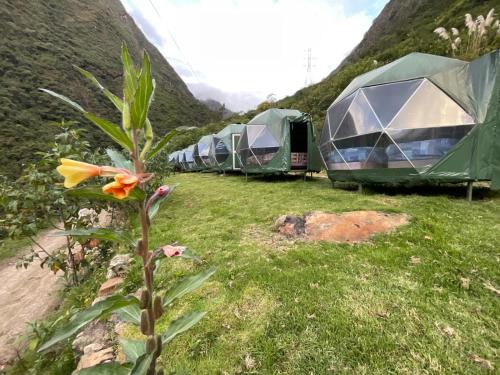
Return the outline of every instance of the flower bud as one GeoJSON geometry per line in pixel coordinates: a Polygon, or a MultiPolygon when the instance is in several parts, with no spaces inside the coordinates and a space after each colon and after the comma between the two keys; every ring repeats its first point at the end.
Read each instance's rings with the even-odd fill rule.
{"type": "Polygon", "coordinates": [[[162,368],[157,371],[157,375],[164,375],[165,373],[163,368],[162,368]]]}
{"type": "Polygon", "coordinates": [[[140,327],[141,333],[145,334],[143,335],[148,335],[150,330],[150,325],[149,318],[147,310],[142,310],[140,320],[140,327]]]}
{"type": "Polygon", "coordinates": [[[155,296],[154,300],[153,301],[153,310],[155,319],[156,319],[160,318],[163,312],[162,305],[162,300],[160,296],[155,296]]]}
{"type": "Polygon", "coordinates": [[[150,294],[148,290],[147,289],[143,289],[141,292],[140,299],[140,307],[141,309],[145,309],[149,306],[150,302],[150,294]]]}
{"type": "Polygon", "coordinates": [[[154,355],[157,359],[161,354],[162,350],[162,346],[163,344],[161,335],[157,335],[156,338],[156,348],[155,355],[154,355]]]}
{"type": "Polygon", "coordinates": [[[156,351],[156,339],[153,337],[151,337],[147,339],[146,344],[146,351],[149,355],[150,354],[156,351]]]}

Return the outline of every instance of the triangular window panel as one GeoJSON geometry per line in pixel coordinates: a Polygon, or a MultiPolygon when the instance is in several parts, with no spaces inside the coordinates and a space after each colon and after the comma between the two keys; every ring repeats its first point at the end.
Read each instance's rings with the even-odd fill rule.
{"type": "Polygon", "coordinates": [[[335,134],[347,111],[356,94],[354,93],[339,102],[329,108],[327,112],[328,122],[324,124],[329,126],[329,131],[330,135],[328,139],[329,139],[335,134]]]}
{"type": "Polygon", "coordinates": [[[337,132],[334,136],[335,140],[349,137],[359,135],[381,131],[382,127],[362,91],[359,91],[358,94],[349,108],[349,109],[337,132]]]}
{"type": "Polygon", "coordinates": [[[250,143],[250,147],[253,149],[260,148],[271,148],[278,147],[280,146],[278,142],[274,137],[268,130],[267,127],[263,127],[265,128],[258,134],[257,138],[255,138],[253,142],[250,143]]]}
{"type": "Polygon", "coordinates": [[[412,164],[408,160],[398,147],[390,138],[387,134],[382,134],[367,159],[362,169],[391,168],[413,168],[412,164]]]}
{"type": "Polygon", "coordinates": [[[265,125],[248,125],[247,128],[248,145],[251,147],[254,142],[259,135],[266,127],[265,125]]]}
{"type": "Polygon", "coordinates": [[[322,144],[328,142],[331,138],[328,121],[328,115],[325,119],[324,125],[320,139],[320,144],[322,144]]]}
{"type": "Polygon", "coordinates": [[[446,126],[467,125],[474,124],[474,119],[468,114],[453,100],[428,80],[425,80],[388,126],[390,129],[410,129],[431,127],[446,126]]]}
{"type": "Polygon", "coordinates": [[[348,166],[345,162],[340,154],[336,149],[334,145],[330,141],[321,146],[320,151],[325,165],[328,170],[349,170],[348,166]]]}
{"type": "Polygon", "coordinates": [[[368,100],[383,126],[386,127],[422,82],[420,78],[419,80],[413,80],[386,84],[368,87],[362,89],[368,100]]]}

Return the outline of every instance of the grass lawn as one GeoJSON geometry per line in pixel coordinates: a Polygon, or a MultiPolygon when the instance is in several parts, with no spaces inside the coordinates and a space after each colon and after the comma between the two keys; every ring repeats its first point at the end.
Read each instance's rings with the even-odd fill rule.
{"type": "MultiPolygon", "coordinates": [[[[244,177],[198,173],[173,175],[166,183],[180,183],[174,195],[155,219],[151,245],[157,246],[176,241],[187,246],[204,258],[206,264],[196,265],[181,259],[164,261],[159,272],[159,288],[166,288],[174,277],[191,274],[211,265],[218,266],[218,272],[206,285],[167,312],[162,324],[184,311],[203,309],[208,315],[193,329],[175,339],[163,352],[161,362],[168,370],[176,373],[215,374],[253,373],[270,374],[305,374],[346,373],[352,374],[485,373],[491,365],[499,371],[499,334],[500,298],[491,287],[500,289],[500,196],[484,192],[481,200],[469,204],[464,198],[465,188],[435,189],[433,195],[416,195],[414,190],[405,190],[403,194],[386,195],[372,191],[361,195],[353,191],[332,189],[329,180],[318,178],[305,183],[300,179],[252,179],[246,184],[244,177]],[[358,245],[294,242],[281,239],[271,231],[274,221],[280,214],[297,214],[317,210],[339,212],[364,209],[408,213],[412,222],[395,233],[378,236],[368,243],[358,245]]],[[[129,275],[125,284],[133,291],[141,277],[137,267],[129,275]]],[[[131,328],[127,335],[137,335],[131,328]]]]}

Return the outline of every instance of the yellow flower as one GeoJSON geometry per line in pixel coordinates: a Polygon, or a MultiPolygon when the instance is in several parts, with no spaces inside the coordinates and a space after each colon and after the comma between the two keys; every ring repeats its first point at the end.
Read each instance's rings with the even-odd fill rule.
{"type": "Polygon", "coordinates": [[[132,189],[133,189],[137,186],[139,182],[139,178],[135,175],[131,174],[125,174],[121,173],[114,176],[115,180],[114,182],[109,183],[102,188],[103,192],[109,194],[113,195],[116,199],[123,199],[127,197],[132,189]]]}
{"type": "Polygon", "coordinates": [[[56,168],[58,173],[62,175],[65,178],[64,183],[64,187],[69,188],[73,187],[77,185],[81,182],[89,178],[99,176],[101,175],[101,167],[94,165],[90,164],[69,159],[60,159],[61,165],[56,168]]]}

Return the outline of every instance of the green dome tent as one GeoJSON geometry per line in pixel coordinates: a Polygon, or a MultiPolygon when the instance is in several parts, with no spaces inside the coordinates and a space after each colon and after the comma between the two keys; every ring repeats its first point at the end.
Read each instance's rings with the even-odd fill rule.
{"type": "Polygon", "coordinates": [[[428,181],[459,182],[483,180],[492,180],[492,187],[500,188],[500,54],[498,50],[471,62],[419,53],[412,53],[391,63],[360,76],[353,80],[328,109],[320,142],[320,151],[331,181],[383,182],[428,181]]]}
{"type": "Polygon", "coordinates": [[[169,154],[167,159],[168,163],[174,167],[174,168],[178,168],[179,166],[179,157],[180,151],[175,151],[169,154]]]}
{"type": "Polygon", "coordinates": [[[209,135],[206,135],[200,138],[200,140],[194,145],[193,156],[195,163],[199,170],[210,169],[212,168],[209,164],[209,151],[213,138],[213,134],[209,135]]]}
{"type": "Polygon", "coordinates": [[[181,150],[181,154],[182,160],[181,161],[182,169],[185,171],[195,171],[199,170],[199,169],[195,161],[193,156],[195,145],[191,145],[182,151],[181,150]]]}
{"type": "Polygon", "coordinates": [[[263,112],[254,117],[244,128],[240,141],[237,147],[237,153],[243,172],[264,174],[275,173],[285,173],[292,170],[311,171],[319,171],[321,167],[321,160],[315,142],[315,134],[310,115],[297,110],[273,108],[263,112]]]}
{"type": "Polygon", "coordinates": [[[213,136],[213,140],[210,146],[209,155],[209,163],[212,168],[222,171],[240,170],[241,168],[236,155],[236,149],[243,130],[245,126],[244,124],[230,124],[213,136]]]}

